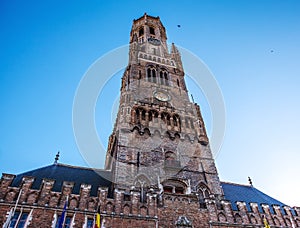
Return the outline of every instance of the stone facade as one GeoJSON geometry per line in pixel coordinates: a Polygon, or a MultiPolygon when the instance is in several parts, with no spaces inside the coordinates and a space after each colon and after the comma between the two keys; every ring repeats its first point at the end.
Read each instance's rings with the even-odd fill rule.
{"type": "MultiPolygon", "coordinates": [[[[28,227],[51,227],[57,216],[61,216],[65,202],[67,202],[67,219],[76,221],[74,227],[82,227],[87,220],[91,222],[87,227],[91,227],[98,209],[100,210],[102,227],[241,227],[262,227],[265,219],[272,227],[300,227],[300,208],[271,204],[274,200],[267,196],[266,202],[257,202],[231,201],[226,196],[219,178],[210,147],[199,105],[189,101],[180,54],[173,43],[168,51],[166,31],[159,18],[145,15],[134,21],[130,35],[129,63],[122,78],[120,106],[113,132],[109,139],[109,145],[107,151],[105,169],[112,174],[109,185],[87,178],[85,183],[78,183],[77,175],[83,175],[88,168],[78,167],[71,167],[57,163],[44,169],[58,170],[56,176],[47,176],[50,171],[43,176],[40,186],[33,186],[39,177],[38,172],[33,172],[37,176],[22,176],[20,182],[14,182],[17,176],[3,173],[0,184],[0,226],[4,224],[13,207],[20,214],[17,223],[22,220],[22,213],[26,215],[25,219],[31,217],[28,227]],[[61,168],[69,168],[76,174],[61,181],[59,173],[61,168]],[[97,187],[97,193],[92,195],[92,189],[97,187]]],[[[234,184],[228,184],[233,188],[245,189],[261,196],[263,194],[251,186],[241,186],[234,184]]]]}

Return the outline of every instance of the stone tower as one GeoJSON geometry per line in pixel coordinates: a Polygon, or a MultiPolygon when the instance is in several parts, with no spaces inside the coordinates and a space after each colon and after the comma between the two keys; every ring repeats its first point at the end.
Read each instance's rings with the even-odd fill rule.
{"type": "Polygon", "coordinates": [[[199,105],[190,101],[184,78],[184,71],[179,51],[173,43],[168,50],[166,31],[159,17],[153,17],[145,14],[140,18],[133,21],[130,37],[129,63],[122,77],[121,95],[119,108],[114,130],[110,137],[106,160],[106,169],[112,170],[115,187],[128,190],[134,187],[142,190],[156,189],[160,191],[184,194],[197,193],[204,198],[212,195],[222,198],[223,194],[205,128],[199,105]]]}

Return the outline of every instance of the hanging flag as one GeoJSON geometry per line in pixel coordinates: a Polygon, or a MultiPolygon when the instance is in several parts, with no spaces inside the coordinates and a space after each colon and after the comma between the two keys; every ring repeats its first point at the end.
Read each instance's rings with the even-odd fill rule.
{"type": "Polygon", "coordinates": [[[270,228],[269,224],[268,223],[266,218],[263,219],[264,225],[265,228],[270,228]]]}
{"type": "Polygon", "coordinates": [[[57,219],[57,213],[55,210],[55,214],[54,212],[52,223],[51,228],[55,228],[56,227],[57,219]]]}
{"type": "Polygon", "coordinates": [[[68,227],[73,228],[75,224],[75,218],[76,214],[75,212],[70,223],[70,226],[68,227]]]}
{"type": "Polygon", "coordinates": [[[94,223],[94,228],[101,228],[101,226],[100,219],[101,221],[100,214],[100,207],[98,207],[96,218],[95,225],[94,223]]]}
{"type": "Polygon", "coordinates": [[[63,211],[59,220],[58,228],[63,228],[65,221],[66,212],[68,201],[68,195],[64,205],[63,211]]]}
{"type": "Polygon", "coordinates": [[[82,227],[83,228],[87,228],[88,219],[86,214],[85,213],[85,218],[84,223],[82,227]]]}
{"type": "Polygon", "coordinates": [[[32,219],[32,216],[33,210],[32,208],[28,216],[24,225],[24,228],[28,228],[27,227],[30,223],[32,219]]]}

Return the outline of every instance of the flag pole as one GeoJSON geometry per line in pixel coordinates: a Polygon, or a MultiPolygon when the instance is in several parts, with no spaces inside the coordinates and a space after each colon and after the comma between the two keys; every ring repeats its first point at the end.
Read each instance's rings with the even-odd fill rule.
{"type": "Polygon", "coordinates": [[[21,210],[18,217],[15,225],[14,228],[17,228],[18,226],[18,224],[21,218],[23,210],[22,206],[21,209],[21,210]]]}
{"type": "Polygon", "coordinates": [[[7,220],[3,226],[3,228],[8,228],[11,222],[11,218],[12,219],[14,215],[19,201],[22,191],[22,190],[21,188],[18,196],[14,207],[13,210],[10,211],[8,216],[7,220]]]}

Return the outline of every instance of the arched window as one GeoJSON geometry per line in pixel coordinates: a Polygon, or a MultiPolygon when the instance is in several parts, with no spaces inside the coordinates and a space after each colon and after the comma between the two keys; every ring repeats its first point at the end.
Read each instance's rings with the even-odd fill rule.
{"type": "Polygon", "coordinates": [[[134,122],[139,123],[140,123],[140,111],[138,108],[136,111],[136,119],[135,117],[136,121],[134,122]]]}
{"type": "Polygon", "coordinates": [[[169,86],[169,83],[168,76],[167,72],[164,72],[165,85],[169,86]]]}
{"type": "Polygon", "coordinates": [[[207,186],[201,183],[198,187],[197,189],[198,189],[199,200],[200,208],[207,208],[205,201],[206,198],[209,198],[209,190],[207,186]]]}
{"type": "Polygon", "coordinates": [[[176,113],[173,117],[173,122],[174,126],[180,127],[180,118],[176,113]]]}
{"type": "Polygon", "coordinates": [[[179,80],[177,78],[177,86],[180,87],[179,80]]]}
{"type": "Polygon", "coordinates": [[[149,67],[147,70],[147,81],[151,82],[151,70],[149,67]]]}
{"type": "Polygon", "coordinates": [[[148,116],[150,122],[151,121],[155,121],[156,122],[157,117],[158,119],[158,112],[155,110],[150,110],[149,113],[149,118],[148,116]]]}
{"type": "Polygon", "coordinates": [[[146,112],[143,108],[142,113],[142,120],[145,120],[146,118],[146,112]]]}
{"type": "Polygon", "coordinates": [[[153,82],[156,83],[156,73],[155,69],[152,69],[152,72],[153,82]]]}
{"type": "Polygon", "coordinates": [[[163,72],[161,70],[160,75],[160,84],[164,85],[164,83],[163,72]]]}

